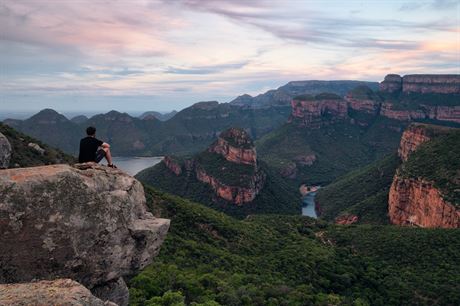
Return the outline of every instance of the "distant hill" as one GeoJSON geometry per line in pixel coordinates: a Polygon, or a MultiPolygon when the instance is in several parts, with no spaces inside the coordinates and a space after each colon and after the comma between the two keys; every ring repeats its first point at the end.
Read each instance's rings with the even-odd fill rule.
{"type": "Polygon", "coordinates": [[[173,110],[173,111],[166,113],[162,113],[154,111],[151,111],[145,112],[139,116],[139,118],[144,120],[148,120],[152,117],[153,117],[161,121],[166,121],[170,119],[176,115],[177,113],[177,111],[173,110]]]}
{"type": "Polygon", "coordinates": [[[292,99],[296,96],[304,94],[316,95],[324,92],[333,93],[344,97],[348,92],[356,87],[365,85],[373,90],[378,90],[379,82],[352,81],[346,80],[331,81],[309,80],[307,81],[293,81],[286,84],[275,90],[270,90],[263,94],[260,94],[254,97],[247,94],[242,95],[231,101],[230,104],[247,106],[255,108],[275,106],[289,106],[292,99]]]}
{"type": "Polygon", "coordinates": [[[180,159],[168,156],[159,164],[140,172],[136,177],[144,183],[160,188],[164,190],[205,204],[209,206],[235,216],[243,216],[253,213],[275,213],[284,214],[289,213],[300,214],[300,198],[296,189],[289,186],[263,162],[259,161],[253,143],[249,136],[244,130],[232,128],[221,133],[216,141],[205,151],[185,159],[180,159]]]}
{"type": "Polygon", "coordinates": [[[38,140],[19,132],[7,125],[0,123],[0,134],[3,134],[9,142],[11,149],[11,154],[9,162],[9,168],[27,167],[63,163],[72,163],[76,162],[75,157],[66,154],[60,150],[51,147],[38,140]]]}

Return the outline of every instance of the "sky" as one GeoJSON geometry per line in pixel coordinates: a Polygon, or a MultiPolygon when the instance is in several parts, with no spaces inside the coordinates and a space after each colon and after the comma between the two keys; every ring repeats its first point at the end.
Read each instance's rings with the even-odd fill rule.
{"type": "Polygon", "coordinates": [[[151,110],[163,111],[178,110],[197,102],[215,100],[225,103],[244,93],[255,95],[296,80],[337,80],[344,79],[381,81],[387,73],[407,74],[426,73],[460,74],[460,0],[407,1],[377,0],[372,1],[240,0],[1,0],[0,7],[0,113],[10,113],[53,108],[61,112],[92,113],[113,110],[136,112],[151,110]]]}

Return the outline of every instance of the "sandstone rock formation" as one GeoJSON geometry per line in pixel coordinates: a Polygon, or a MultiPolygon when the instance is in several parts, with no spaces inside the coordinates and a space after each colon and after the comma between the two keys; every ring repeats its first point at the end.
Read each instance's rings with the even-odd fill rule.
{"type": "Polygon", "coordinates": [[[57,305],[80,306],[90,305],[93,306],[115,306],[117,305],[109,301],[105,302],[91,294],[89,290],[77,282],[70,279],[58,279],[51,281],[42,281],[29,283],[9,284],[0,284],[0,305],[7,306],[47,305],[57,305]]]}
{"type": "Polygon", "coordinates": [[[344,225],[349,225],[358,222],[359,218],[358,216],[351,214],[345,214],[340,216],[335,219],[335,224],[344,225]]]}
{"type": "MultiPolygon", "coordinates": [[[[434,182],[428,181],[421,177],[415,178],[405,177],[401,175],[398,169],[390,188],[388,204],[389,216],[391,223],[399,225],[414,225],[422,227],[431,227],[454,228],[460,227],[460,211],[455,206],[444,199],[440,190],[436,188],[434,182]]],[[[410,155],[418,149],[423,144],[438,136],[448,133],[453,130],[445,127],[424,124],[412,123],[404,132],[401,138],[398,154],[404,163],[407,161],[410,155]]]]}
{"type": "Polygon", "coordinates": [[[11,145],[6,136],[4,136],[1,132],[0,135],[0,169],[4,169],[9,167],[10,159],[11,159],[12,149],[11,145]]]}
{"type": "Polygon", "coordinates": [[[250,137],[247,132],[242,129],[230,128],[220,134],[217,141],[209,147],[208,151],[216,153],[221,155],[227,160],[231,162],[244,164],[251,165],[256,165],[257,154],[253,143],[250,137]]]}
{"type": "MultiPolygon", "coordinates": [[[[89,163],[72,166],[66,165],[56,165],[16,169],[0,170],[0,283],[26,282],[36,279],[70,278],[79,282],[96,293],[104,294],[108,297],[123,297],[126,291],[120,278],[134,273],[152,262],[153,257],[157,254],[169,228],[169,220],[155,218],[146,210],[145,197],[142,185],[135,179],[121,171],[89,163]],[[118,292],[102,289],[106,286],[115,288],[118,292]]],[[[123,300],[114,300],[121,305],[127,305],[126,296],[123,300]]],[[[106,296],[98,296],[104,300],[106,296]]]]}
{"type": "Polygon", "coordinates": [[[445,127],[429,125],[428,124],[412,123],[403,133],[401,138],[400,145],[398,149],[398,155],[403,161],[407,161],[409,155],[413,152],[422,144],[428,141],[434,137],[447,133],[450,129],[445,127]]]}
{"type": "Polygon", "coordinates": [[[433,183],[418,179],[404,178],[396,174],[390,189],[389,198],[389,215],[391,223],[399,225],[414,225],[422,227],[460,228],[460,210],[458,210],[450,203],[444,201],[439,190],[435,188],[433,183]]]}
{"type": "Polygon", "coordinates": [[[430,93],[453,94],[460,94],[460,75],[434,75],[426,74],[401,76],[396,74],[390,74],[385,77],[384,81],[380,83],[380,89],[382,92],[393,93],[401,91],[405,93],[430,93]]]}
{"type": "Polygon", "coordinates": [[[252,202],[257,196],[264,186],[266,178],[266,174],[258,167],[257,158],[257,154],[252,140],[246,131],[236,128],[230,128],[220,134],[217,140],[203,153],[195,158],[188,159],[181,163],[171,157],[165,157],[163,162],[167,168],[177,176],[193,176],[200,182],[210,185],[217,197],[237,205],[241,205],[245,203],[252,202]],[[231,183],[225,182],[226,171],[233,171],[225,167],[232,167],[232,165],[238,165],[247,170],[238,180],[231,183]],[[205,163],[200,162],[200,156],[204,154],[220,155],[224,160],[227,165],[222,164],[222,161],[209,161],[205,163]],[[209,163],[219,163],[211,166],[220,169],[216,172],[208,171],[209,163]]]}
{"type": "Polygon", "coordinates": [[[314,97],[305,95],[294,98],[291,103],[292,113],[289,121],[291,122],[297,120],[301,126],[317,129],[332,122],[347,118],[347,105],[345,101],[338,96],[331,94],[321,94],[314,97]]]}
{"type": "Polygon", "coordinates": [[[223,183],[217,178],[213,176],[208,174],[202,167],[198,166],[195,168],[196,174],[196,178],[200,181],[207,184],[211,185],[217,196],[225,200],[233,203],[237,205],[241,205],[245,203],[252,202],[256,197],[263,187],[266,177],[265,173],[261,171],[257,171],[254,175],[249,178],[249,183],[245,186],[241,186],[227,185],[223,183]]]}

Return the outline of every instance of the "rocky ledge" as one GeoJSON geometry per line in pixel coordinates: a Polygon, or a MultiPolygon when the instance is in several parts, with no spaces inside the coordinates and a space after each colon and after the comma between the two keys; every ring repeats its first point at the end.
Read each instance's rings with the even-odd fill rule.
{"type": "Polygon", "coordinates": [[[128,301],[128,292],[122,277],[132,275],[152,262],[164,240],[169,227],[169,220],[155,218],[146,209],[146,201],[142,185],[135,179],[119,170],[89,163],[72,166],[66,165],[56,165],[14,169],[0,170],[0,283],[27,282],[38,279],[50,280],[58,278],[70,278],[81,283],[103,300],[109,300],[121,305],[126,305],[128,301]]]}
{"type": "Polygon", "coordinates": [[[100,306],[116,306],[116,304],[108,301],[105,302],[95,296],[86,288],[77,282],[70,279],[59,279],[52,281],[42,281],[29,283],[11,284],[0,284],[0,305],[7,306],[49,305],[60,305],[79,306],[83,305],[100,306]]]}
{"type": "Polygon", "coordinates": [[[346,118],[347,118],[347,102],[337,95],[327,93],[323,93],[313,97],[309,95],[302,95],[294,98],[291,103],[292,113],[289,121],[292,122],[297,121],[300,126],[317,129],[332,122],[346,118]]]}

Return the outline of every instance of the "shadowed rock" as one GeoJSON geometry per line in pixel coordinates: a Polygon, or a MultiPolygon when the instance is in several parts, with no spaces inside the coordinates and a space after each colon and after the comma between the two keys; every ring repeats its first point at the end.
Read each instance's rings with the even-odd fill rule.
{"type": "MultiPolygon", "coordinates": [[[[155,218],[146,209],[143,187],[137,180],[121,171],[89,163],[72,166],[66,165],[59,165],[3,170],[0,171],[0,283],[22,282],[37,279],[71,278],[81,283],[90,289],[99,288],[96,292],[106,292],[108,296],[126,296],[100,288],[108,286],[122,292],[126,287],[120,278],[134,273],[152,262],[153,257],[157,254],[169,228],[169,220],[155,218]],[[118,285],[112,286],[115,281],[118,285]]],[[[115,300],[116,304],[127,305],[127,296],[124,300],[115,300]]]]}
{"type": "Polygon", "coordinates": [[[12,150],[11,145],[6,137],[1,133],[0,134],[0,169],[8,168],[11,156],[11,154],[12,150]]]}

